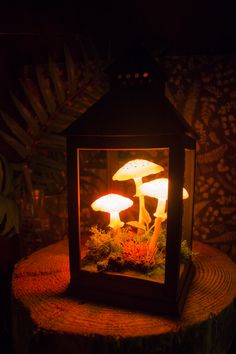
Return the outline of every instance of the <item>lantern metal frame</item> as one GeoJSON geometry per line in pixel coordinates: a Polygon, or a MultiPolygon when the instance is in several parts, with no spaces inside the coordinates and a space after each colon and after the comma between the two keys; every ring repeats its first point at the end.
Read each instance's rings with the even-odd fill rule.
{"type": "MultiPolygon", "coordinates": [[[[70,278],[70,292],[82,299],[165,314],[176,315],[181,314],[190,284],[194,275],[194,266],[191,259],[186,263],[183,274],[179,280],[181,239],[182,235],[182,220],[183,208],[182,193],[184,182],[185,158],[185,149],[196,151],[196,134],[165,97],[163,81],[160,77],[159,68],[150,56],[145,55],[141,59],[138,66],[132,68],[132,60],[128,60],[128,66],[125,60],[119,65],[112,68],[111,75],[113,83],[110,91],[86,112],[66,130],[67,142],[68,207],[70,278]],[[150,280],[131,277],[112,272],[89,272],[81,267],[80,206],[80,193],[78,179],[79,160],[77,152],[81,149],[103,149],[107,150],[146,149],[159,149],[162,148],[169,148],[169,179],[165,279],[164,285],[150,280]],[[148,79],[145,83],[133,84],[128,81],[138,73],[148,73],[148,79]],[[126,84],[122,83],[122,77],[126,78],[126,84]],[[127,79],[127,71],[130,75],[127,79]]],[[[138,55],[132,57],[135,63],[138,55]]],[[[193,221],[193,209],[190,216],[193,221]]],[[[194,165],[188,167],[194,170],[194,165]]]]}

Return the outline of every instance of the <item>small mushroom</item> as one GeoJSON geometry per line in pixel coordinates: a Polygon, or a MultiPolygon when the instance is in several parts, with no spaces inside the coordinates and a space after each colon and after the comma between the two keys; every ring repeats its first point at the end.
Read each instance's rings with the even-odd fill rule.
{"type": "Polygon", "coordinates": [[[108,194],[106,195],[101,197],[94,201],[91,205],[92,209],[96,211],[101,211],[110,213],[110,221],[109,226],[114,229],[116,229],[121,227],[125,224],[120,219],[119,212],[120,212],[127,209],[133,205],[133,201],[128,198],[122,196],[117,194],[108,194]]]}
{"type": "MultiPolygon", "coordinates": [[[[166,208],[166,202],[168,198],[168,179],[166,178],[159,178],[143,184],[140,188],[141,191],[144,195],[156,198],[158,199],[158,202],[156,210],[154,214],[155,218],[155,225],[153,235],[150,241],[149,247],[150,251],[155,252],[155,251],[157,240],[161,230],[161,223],[166,219],[167,215],[165,210],[166,208]]],[[[188,198],[189,194],[185,188],[183,188],[183,199],[184,199],[188,198]]]]}
{"type": "Polygon", "coordinates": [[[143,224],[148,224],[151,220],[150,216],[145,208],[144,195],[140,192],[140,187],[142,184],[142,178],[151,174],[155,174],[160,172],[164,170],[163,167],[147,160],[140,159],[136,159],[128,162],[124,165],[113,175],[112,179],[114,180],[123,181],[131,179],[135,179],[134,180],[136,188],[136,192],[135,196],[139,197],[139,222],[143,224]]]}

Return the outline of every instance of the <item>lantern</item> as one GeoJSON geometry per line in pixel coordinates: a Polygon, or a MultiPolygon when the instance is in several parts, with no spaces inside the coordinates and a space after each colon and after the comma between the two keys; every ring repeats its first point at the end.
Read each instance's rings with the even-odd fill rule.
{"type": "Polygon", "coordinates": [[[156,61],[140,46],[128,51],[110,67],[110,91],[106,94],[73,123],[67,130],[68,196],[69,247],[70,267],[70,291],[80,298],[109,304],[159,313],[177,315],[181,313],[194,272],[194,266],[191,258],[196,134],[165,97],[163,76],[156,61]]]}

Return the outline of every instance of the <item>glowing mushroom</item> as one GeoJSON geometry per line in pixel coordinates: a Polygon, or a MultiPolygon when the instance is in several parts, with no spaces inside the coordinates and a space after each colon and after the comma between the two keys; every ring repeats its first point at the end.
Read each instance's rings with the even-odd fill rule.
{"type": "Polygon", "coordinates": [[[128,162],[124,165],[113,175],[112,179],[114,180],[123,181],[131,179],[134,179],[135,184],[136,188],[136,192],[135,196],[139,197],[139,222],[143,224],[148,224],[151,220],[150,216],[145,208],[144,197],[140,190],[140,186],[142,185],[142,178],[151,174],[155,174],[160,172],[165,169],[161,166],[147,160],[140,159],[136,159],[128,162]]]}
{"type": "MultiPolygon", "coordinates": [[[[141,191],[144,195],[156,198],[158,199],[158,202],[156,210],[154,214],[156,218],[158,217],[162,219],[163,222],[166,218],[166,211],[165,213],[166,205],[166,201],[168,198],[168,179],[166,178],[158,178],[160,179],[153,180],[149,182],[144,183],[140,188],[141,191]]],[[[184,199],[188,198],[189,194],[185,188],[183,188],[183,199],[184,199]]]]}
{"type": "MultiPolygon", "coordinates": [[[[154,214],[155,218],[155,225],[153,235],[149,245],[150,250],[153,251],[155,250],[157,240],[160,233],[161,227],[161,223],[166,219],[167,215],[165,210],[166,208],[166,202],[168,198],[168,179],[166,178],[159,178],[143,184],[140,188],[141,191],[144,195],[156,198],[158,199],[158,202],[156,210],[154,214]]],[[[183,199],[184,199],[188,198],[189,194],[185,188],[183,188],[183,199]]]]}
{"type": "Polygon", "coordinates": [[[119,212],[120,212],[127,209],[133,205],[133,201],[128,198],[122,196],[117,194],[109,194],[99,198],[91,204],[91,207],[96,211],[101,211],[105,212],[110,213],[110,221],[109,226],[114,229],[122,227],[125,223],[120,220],[119,212]]]}

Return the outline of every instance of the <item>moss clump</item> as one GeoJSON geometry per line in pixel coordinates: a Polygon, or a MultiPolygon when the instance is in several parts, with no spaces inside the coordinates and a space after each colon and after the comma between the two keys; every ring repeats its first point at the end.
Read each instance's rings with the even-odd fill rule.
{"type": "Polygon", "coordinates": [[[181,244],[180,259],[180,261],[184,263],[185,262],[190,258],[197,255],[197,252],[193,252],[189,247],[186,240],[183,240],[181,244]]]}
{"type": "MultiPolygon", "coordinates": [[[[117,230],[111,229],[107,231],[98,229],[97,227],[92,227],[91,232],[92,234],[86,244],[87,252],[82,262],[83,266],[95,266],[98,271],[106,271],[123,272],[127,270],[131,270],[150,275],[157,272],[164,271],[165,263],[166,233],[166,227],[163,228],[157,242],[156,252],[152,254],[149,253],[149,242],[152,236],[152,231],[148,230],[144,230],[139,233],[131,227],[125,227],[117,230]]],[[[185,261],[194,254],[188,247],[186,241],[183,241],[181,247],[181,261],[185,261]]]]}

